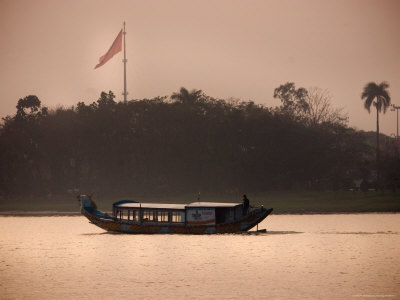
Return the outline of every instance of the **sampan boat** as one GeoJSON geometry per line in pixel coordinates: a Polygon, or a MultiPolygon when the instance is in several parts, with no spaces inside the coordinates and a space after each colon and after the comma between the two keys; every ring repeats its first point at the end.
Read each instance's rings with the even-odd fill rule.
{"type": "Polygon", "coordinates": [[[262,206],[258,208],[250,207],[246,209],[242,203],[195,202],[188,204],[172,204],[150,203],[141,203],[129,200],[118,201],[113,204],[113,211],[112,215],[99,211],[96,205],[90,196],[84,195],[78,196],[81,207],[81,213],[88,218],[90,222],[107,231],[115,232],[145,234],[166,233],[189,234],[201,234],[234,233],[248,231],[262,221],[272,212],[272,208],[266,209],[262,206]]]}

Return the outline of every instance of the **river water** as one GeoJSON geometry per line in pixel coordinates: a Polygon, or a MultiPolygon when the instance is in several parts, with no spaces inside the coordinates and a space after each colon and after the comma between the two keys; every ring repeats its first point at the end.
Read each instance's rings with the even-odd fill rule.
{"type": "Polygon", "coordinates": [[[106,233],[88,222],[84,217],[0,217],[0,299],[400,299],[400,214],[344,214],[340,215],[271,215],[258,227],[269,229],[265,234],[191,235],[135,235],[106,233]]]}

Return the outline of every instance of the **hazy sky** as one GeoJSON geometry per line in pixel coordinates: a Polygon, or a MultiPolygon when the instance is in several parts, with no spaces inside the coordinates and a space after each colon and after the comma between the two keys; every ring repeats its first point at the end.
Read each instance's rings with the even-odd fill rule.
{"type": "MultiPolygon", "coordinates": [[[[267,1],[237,0],[149,0],[143,1],[63,0],[0,0],[0,79],[1,85],[0,116],[15,114],[17,100],[31,94],[37,95],[43,104],[51,108],[74,105],[79,101],[90,103],[98,99],[101,92],[111,90],[122,100],[123,80],[122,52],[103,66],[94,70],[99,58],[107,51],[125,21],[127,33],[128,99],[151,98],[157,96],[170,95],[181,87],[201,89],[211,96],[223,98],[233,97],[273,106],[279,103],[272,96],[276,87],[289,81],[306,88],[316,86],[330,91],[334,106],[343,107],[350,119],[350,125],[365,130],[376,130],[376,115],[364,110],[360,95],[365,84],[370,81],[380,82],[385,80],[389,82],[392,102],[400,106],[400,0],[271,0],[267,1]]],[[[389,111],[381,119],[381,130],[387,134],[396,133],[396,114],[389,111]]]]}

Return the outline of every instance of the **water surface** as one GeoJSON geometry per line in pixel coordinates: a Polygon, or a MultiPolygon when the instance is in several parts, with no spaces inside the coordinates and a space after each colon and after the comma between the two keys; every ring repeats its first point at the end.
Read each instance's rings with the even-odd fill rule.
{"type": "Polygon", "coordinates": [[[198,299],[400,299],[400,214],[354,214],[350,215],[271,215],[258,227],[269,229],[266,234],[190,235],[136,235],[107,233],[91,224],[83,217],[0,217],[0,299],[198,299]]]}

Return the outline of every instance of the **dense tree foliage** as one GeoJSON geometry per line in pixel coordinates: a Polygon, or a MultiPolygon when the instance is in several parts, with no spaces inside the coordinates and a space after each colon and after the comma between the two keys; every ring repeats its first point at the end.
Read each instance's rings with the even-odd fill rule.
{"type": "Polygon", "coordinates": [[[0,192],[4,196],[62,194],[73,189],[100,194],[151,195],[190,192],[254,192],[281,189],[336,189],[350,187],[355,179],[371,179],[370,166],[374,148],[366,142],[365,135],[333,120],[327,119],[323,122],[311,122],[307,117],[307,91],[296,90],[293,83],[288,89],[278,88],[275,94],[284,103],[280,109],[272,109],[249,102],[229,102],[208,96],[199,90],[188,91],[184,88],[170,97],[161,97],[124,102],[115,102],[115,94],[103,92],[98,100],[88,105],[82,102],[71,108],[60,108],[48,111],[34,95],[19,100],[16,115],[4,118],[0,133],[0,192]]]}

